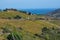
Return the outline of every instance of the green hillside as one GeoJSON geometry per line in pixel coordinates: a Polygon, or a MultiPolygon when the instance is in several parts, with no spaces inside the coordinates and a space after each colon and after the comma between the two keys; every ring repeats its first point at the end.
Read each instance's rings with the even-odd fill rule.
{"type": "MultiPolygon", "coordinates": [[[[46,40],[46,39],[44,39],[43,37],[42,38],[39,36],[38,35],[36,36],[36,34],[39,34],[40,35],[42,33],[42,30],[44,27],[48,28],[49,30],[52,29],[54,27],[54,28],[58,28],[59,26],[56,24],[45,20],[34,20],[36,18],[41,17],[36,15],[29,15],[25,13],[19,12],[18,11],[3,11],[3,12],[0,12],[0,40],[9,40],[9,38],[10,38],[10,40],[14,40],[15,39],[15,40],[46,40]],[[14,17],[16,17],[17,14],[19,16],[19,19],[17,20],[18,17],[16,19],[14,17]],[[12,39],[10,38],[11,37],[11,34],[13,38],[12,39]],[[29,20],[27,20],[29,16],[29,20]],[[31,19],[33,19],[32,21],[31,19]],[[20,17],[22,17],[20,18],[20,17]],[[10,36],[9,36],[10,35],[10,36]],[[21,36],[21,37],[20,37],[21,36]]],[[[48,35],[46,37],[48,39],[47,37],[48,35]]],[[[41,16],[42,17],[42,16],[41,16]]],[[[43,16],[44,17],[44,16],[43,16]]],[[[50,35],[50,34],[49,34],[50,35]]]]}
{"type": "Polygon", "coordinates": [[[3,11],[5,12],[0,12],[0,18],[8,18],[9,17],[13,19],[16,15],[17,15],[23,18],[27,18],[30,17],[31,18],[35,16],[31,15],[28,15],[24,13],[16,11],[3,11]]]}

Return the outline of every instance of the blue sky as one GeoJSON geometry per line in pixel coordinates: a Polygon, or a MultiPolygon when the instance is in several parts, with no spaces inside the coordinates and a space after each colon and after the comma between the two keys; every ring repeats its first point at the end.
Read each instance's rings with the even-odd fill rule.
{"type": "Polygon", "coordinates": [[[7,8],[17,8],[21,9],[19,8],[23,9],[27,9],[34,8],[32,9],[39,8],[60,8],[60,0],[0,0],[0,9],[7,8]]]}

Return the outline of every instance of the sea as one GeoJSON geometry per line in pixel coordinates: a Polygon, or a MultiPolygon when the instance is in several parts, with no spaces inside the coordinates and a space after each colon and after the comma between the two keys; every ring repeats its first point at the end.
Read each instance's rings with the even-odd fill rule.
{"type": "Polygon", "coordinates": [[[22,11],[31,12],[33,14],[46,14],[55,10],[57,9],[21,9],[22,11]]]}

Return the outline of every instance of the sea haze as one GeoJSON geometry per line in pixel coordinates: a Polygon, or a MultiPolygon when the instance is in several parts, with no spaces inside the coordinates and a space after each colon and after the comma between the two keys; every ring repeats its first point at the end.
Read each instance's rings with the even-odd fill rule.
{"type": "Polygon", "coordinates": [[[33,14],[48,14],[46,13],[56,10],[54,9],[21,9],[22,11],[31,12],[33,14]]]}

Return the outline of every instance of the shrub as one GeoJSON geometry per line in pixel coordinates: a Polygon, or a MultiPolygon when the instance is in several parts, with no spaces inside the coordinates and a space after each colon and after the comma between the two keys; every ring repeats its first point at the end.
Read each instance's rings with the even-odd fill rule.
{"type": "Polygon", "coordinates": [[[3,27],[2,29],[3,31],[1,32],[6,33],[10,33],[11,32],[7,27],[3,27]]]}
{"type": "Polygon", "coordinates": [[[17,30],[15,26],[13,29],[13,32],[12,30],[8,36],[7,35],[7,40],[22,40],[22,34],[21,34],[19,30],[18,32],[18,28],[17,30]]]}
{"type": "Polygon", "coordinates": [[[8,35],[7,39],[10,40],[21,40],[20,36],[16,34],[11,34],[9,35],[8,35]]]}
{"type": "Polygon", "coordinates": [[[28,12],[28,15],[31,15],[31,12],[28,12]]]}
{"type": "Polygon", "coordinates": [[[44,27],[42,31],[42,35],[41,33],[43,39],[44,36],[45,40],[60,40],[60,29],[56,28],[58,29],[53,28],[51,29],[52,28],[49,29],[45,27],[44,27]]]}
{"type": "Polygon", "coordinates": [[[16,19],[20,19],[22,18],[18,15],[17,15],[13,18],[16,19]]]}
{"type": "Polygon", "coordinates": [[[36,34],[33,35],[40,37],[40,35],[36,34]]]}
{"type": "Polygon", "coordinates": [[[9,19],[11,19],[11,17],[6,18],[9,19]]]}
{"type": "Polygon", "coordinates": [[[18,33],[17,32],[13,32],[11,33],[7,36],[7,40],[22,40],[22,36],[18,33]]]}
{"type": "Polygon", "coordinates": [[[49,32],[49,29],[47,27],[43,27],[45,28],[42,28],[42,32],[45,33],[45,32],[49,32]]]}

